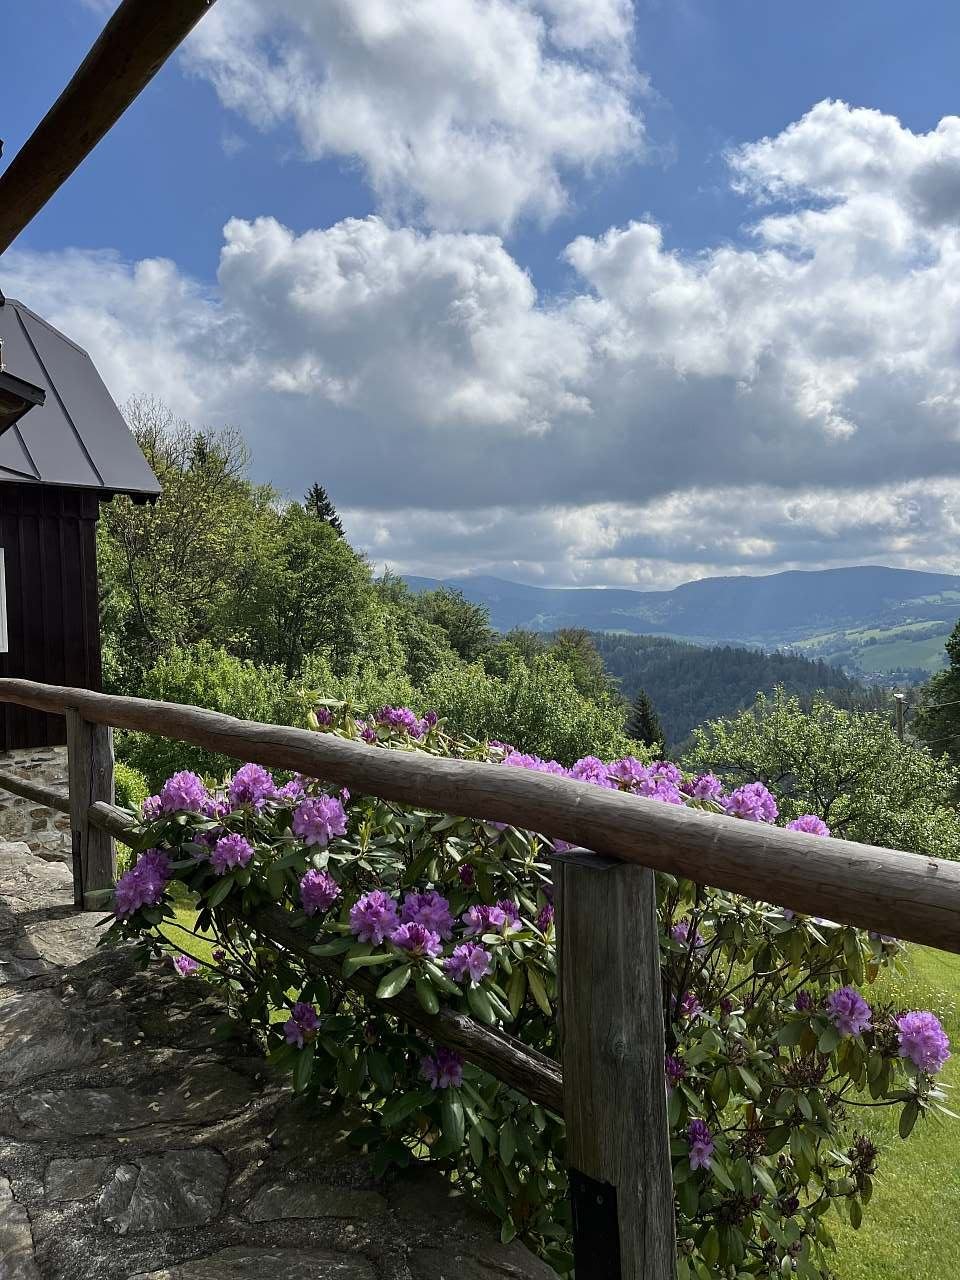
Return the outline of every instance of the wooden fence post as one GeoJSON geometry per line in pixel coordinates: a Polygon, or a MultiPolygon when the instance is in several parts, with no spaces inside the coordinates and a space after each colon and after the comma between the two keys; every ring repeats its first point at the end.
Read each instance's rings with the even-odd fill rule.
{"type": "Polygon", "coordinates": [[[89,823],[88,812],[91,804],[102,801],[112,805],[114,801],[114,753],[112,728],[85,721],[75,709],[67,707],[66,711],[69,787],[75,905],[92,911],[104,906],[108,891],[113,889],[116,879],[116,855],[113,837],[89,823]]]}
{"type": "Polygon", "coordinates": [[[561,1048],[566,1139],[574,1223],[576,1280],[676,1280],[676,1249],[664,1065],[665,1053],[654,873],[636,865],[604,859],[582,850],[559,856],[554,862],[561,1048]]]}

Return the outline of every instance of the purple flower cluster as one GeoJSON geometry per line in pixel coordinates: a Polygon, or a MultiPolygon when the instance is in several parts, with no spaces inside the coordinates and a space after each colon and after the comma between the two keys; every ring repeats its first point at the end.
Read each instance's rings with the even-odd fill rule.
{"type": "Polygon", "coordinates": [[[172,961],[174,968],[180,976],[188,976],[197,972],[200,968],[199,962],[194,958],[185,954],[178,954],[172,961]]]}
{"type": "MultiPolygon", "coordinates": [[[[442,942],[453,938],[455,925],[448,900],[436,891],[406,893],[401,910],[393,897],[381,890],[374,890],[362,896],[350,910],[350,930],[359,941],[376,945],[387,942],[416,958],[438,958],[443,954],[442,942]]],[[[464,939],[443,962],[445,972],[457,982],[469,981],[474,986],[494,971],[494,960],[488,949],[471,939],[490,931],[506,936],[522,928],[518,909],[512,901],[504,899],[493,905],[472,906],[463,916],[464,939]]],[[[544,929],[552,922],[553,908],[547,904],[538,916],[544,929]]]]}
{"type": "Polygon", "coordinates": [[[287,1043],[302,1049],[305,1043],[313,1039],[320,1024],[318,1015],[314,1006],[306,1002],[299,1001],[294,1004],[290,1018],[284,1023],[284,1033],[287,1043]]]}
{"type": "Polygon", "coordinates": [[[242,835],[231,833],[218,839],[210,855],[211,865],[216,873],[221,876],[234,869],[246,867],[254,857],[254,848],[242,835]]]}
{"type": "Polygon", "coordinates": [[[421,719],[410,708],[394,707],[382,707],[375,718],[379,724],[394,731],[405,733],[415,739],[421,739],[437,722],[437,716],[435,712],[431,712],[421,719]]]}
{"type": "Polygon", "coordinates": [[[587,756],[577,761],[568,771],[568,775],[571,779],[590,783],[607,788],[612,788],[616,785],[611,776],[611,770],[605,763],[595,756],[587,756]]]}
{"type": "Polygon", "coordinates": [[[817,836],[830,836],[830,828],[817,815],[805,814],[787,824],[787,830],[798,831],[817,836]]]}
{"type": "Polygon", "coordinates": [[[450,940],[453,936],[454,921],[448,900],[435,890],[422,893],[412,892],[405,896],[401,912],[401,922],[406,923],[416,923],[438,935],[442,940],[450,940]]]}
{"type": "Polygon", "coordinates": [[[689,1155],[691,1170],[710,1169],[715,1148],[710,1129],[703,1120],[694,1120],[689,1125],[687,1137],[689,1148],[689,1155]]]}
{"type": "Polygon", "coordinates": [[[486,933],[499,933],[507,934],[519,931],[522,927],[518,910],[514,902],[504,898],[492,906],[485,905],[471,906],[462,917],[465,927],[465,937],[471,937],[486,933]]]}
{"type": "Polygon", "coordinates": [[[308,845],[316,845],[324,848],[333,836],[343,836],[346,832],[346,813],[340,800],[326,795],[304,798],[294,811],[292,818],[292,831],[308,845]]]}
{"type": "Polygon", "coordinates": [[[939,1021],[933,1013],[926,1011],[914,1011],[903,1014],[895,1020],[898,1031],[900,1056],[910,1059],[918,1069],[930,1074],[938,1073],[950,1057],[950,1042],[939,1021]]]}
{"type": "MultiPolygon", "coordinates": [[[[686,919],[682,919],[671,927],[670,933],[673,940],[685,946],[687,945],[690,939],[690,934],[691,922],[686,919]]],[[[696,931],[694,939],[694,947],[699,948],[706,945],[706,941],[700,933],[696,931]]]]}
{"type": "Polygon", "coordinates": [[[389,940],[393,945],[415,957],[438,957],[442,951],[442,943],[439,935],[419,923],[402,923],[390,933],[389,940]]]}
{"type": "Polygon", "coordinates": [[[144,801],[141,807],[141,812],[143,820],[149,822],[154,820],[160,816],[163,812],[161,799],[159,795],[148,796],[144,801]]]}
{"type": "Polygon", "coordinates": [[[695,799],[720,803],[723,796],[723,786],[720,780],[710,773],[697,776],[690,785],[689,794],[695,799]]]}
{"type": "Polygon", "coordinates": [[[227,788],[226,812],[248,807],[257,813],[261,812],[267,802],[288,803],[295,801],[304,793],[304,782],[298,775],[279,788],[270,771],[257,763],[246,763],[237,770],[227,788]]]}
{"type": "Polygon", "coordinates": [[[536,921],[537,928],[543,933],[546,933],[548,929],[553,926],[555,913],[553,904],[547,903],[541,909],[537,916],[536,921]]]}
{"type": "Polygon", "coordinates": [[[684,1062],[679,1058],[673,1055],[665,1055],[665,1073],[668,1091],[674,1089],[686,1076],[686,1067],[684,1062]]]}
{"type": "Polygon", "coordinates": [[[488,951],[482,946],[471,943],[464,943],[455,948],[454,953],[444,962],[444,968],[448,975],[456,981],[461,982],[468,976],[472,985],[476,985],[492,970],[492,959],[488,951]]]}
{"type": "Polygon", "coordinates": [[[232,810],[248,806],[258,813],[267,801],[275,799],[277,790],[274,780],[270,772],[259,764],[247,763],[237,770],[229,784],[228,799],[232,810]]]}
{"type": "Polygon", "coordinates": [[[449,1087],[458,1087],[462,1084],[464,1060],[459,1053],[439,1045],[432,1056],[425,1056],[421,1062],[421,1076],[430,1083],[431,1088],[435,1090],[445,1089],[449,1087]]]}
{"type": "Polygon", "coordinates": [[[536,755],[520,752],[512,749],[507,752],[501,763],[510,767],[520,767],[539,772],[561,776],[569,776],[570,772],[556,761],[547,761],[536,755]]]}
{"type": "MultiPolygon", "coordinates": [[[[646,766],[631,755],[607,764],[594,756],[583,757],[567,769],[555,760],[546,760],[538,756],[509,749],[501,762],[508,766],[525,768],[609,788],[617,788],[645,797],[676,805],[685,804],[685,799],[681,791],[682,773],[673,763],[661,761],[646,766]]],[[[558,848],[564,843],[555,841],[558,848]]]]}
{"type": "Polygon", "coordinates": [[[155,798],[150,798],[147,803],[152,809],[156,807],[160,813],[191,812],[206,815],[211,814],[214,803],[201,778],[189,771],[180,771],[168,778],[161,789],[156,806],[150,802],[155,798]]]}
{"type": "Polygon", "coordinates": [[[300,882],[300,899],[305,912],[309,917],[326,911],[341,893],[340,887],[329,873],[312,869],[305,873],[300,882]]]}
{"type": "Polygon", "coordinates": [[[846,986],[833,992],[827,997],[826,1006],[827,1013],[840,1035],[846,1037],[857,1036],[872,1026],[872,1012],[870,1006],[854,988],[846,986]]]}
{"type": "Polygon", "coordinates": [[[374,890],[361,896],[351,908],[349,916],[350,928],[359,941],[379,945],[395,930],[400,923],[396,901],[382,890],[374,890]]]}
{"type": "Polygon", "coordinates": [[[152,849],[142,853],[136,864],[119,878],[114,893],[114,910],[118,918],[126,919],[142,907],[156,905],[160,902],[171,875],[169,859],[162,850],[152,849]]]}
{"type": "Polygon", "coordinates": [[[750,821],[757,822],[774,823],[778,815],[778,808],[774,797],[761,782],[752,782],[739,787],[723,800],[723,807],[729,815],[750,821]]]}

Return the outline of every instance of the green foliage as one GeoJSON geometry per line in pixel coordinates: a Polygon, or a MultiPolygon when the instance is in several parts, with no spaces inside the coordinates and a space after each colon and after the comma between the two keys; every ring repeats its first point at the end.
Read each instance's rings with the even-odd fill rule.
{"type": "Polygon", "coordinates": [[[115,795],[117,805],[139,812],[140,808],[150,794],[150,789],[146,776],[140,771],[122,760],[117,760],[114,767],[115,795]]]}
{"type": "Polygon", "coordinates": [[[791,819],[810,812],[822,818],[835,835],[857,841],[948,858],[960,858],[960,820],[952,802],[960,779],[960,772],[922,746],[900,743],[887,715],[839,710],[824,698],[815,698],[811,711],[804,711],[798,698],[778,689],[771,700],[758,695],[753,708],[734,717],[712,721],[697,731],[685,762],[696,771],[712,771],[732,785],[756,779],[764,782],[780,799],[782,816],[791,819]]]}
{"type": "Polygon", "coordinates": [[[550,653],[534,658],[530,665],[514,660],[502,677],[488,674],[480,664],[442,668],[426,683],[424,694],[426,705],[436,710],[455,730],[479,739],[490,738],[508,742],[521,751],[534,753],[569,765],[587,753],[612,757],[628,753],[636,747],[619,728],[623,718],[618,704],[609,694],[590,700],[581,695],[570,667],[550,653]]]}
{"type": "Polygon", "coordinates": [[[820,691],[834,704],[850,709],[883,709],[889,696],[883,689],[869,688],[822,661],[814,661],[789,653],[768,653],[761,650],[729,646],[703,647],[659,636],[597,635],[593,638],[608,672],[615,678],[625,698],[632,701],[642,689],[650,696],[662,723],[667,748],[683,743],[694,728],[705,721],[749,708],[758,692],[772,694],[778,685],[799,696],[806,710],[820,691]]]}
{"type": "MultiPolygon", "coordinates": [[[[137,845],[170,856],[164,872],[151,861],[147,897],[123,907],[109,942],[140,938],[158,952],[177,913],[174,892],[191,894],[199,907],[195,927],[219,946],[202,957],[239,1023],[257,1033],[274,1068],[289,1072],[293,1089],[325,1107],[333,1094],[366,1110],[352,1140],[370,1153],[376,1174],[415,1158],[434,1161],[499,1216],[504,1241],[520,1235],[562,1274],[571,1270],[562,1120],[479,1068],[448,1057],[414,1028],[402,1010],[409,997],[430,1014],[443,1007],[509,1033],[538,1052],[557,1058],[555,935],[549,906],[549,842],[535,833],[409,808],[371,797],[353,797],[346,812],[314,782],[305,801],[279,794],[210,819],[197,812],[167,812],[143,824],[137,845]],[[398,908],[416,915],[425,905],[405,895],[440,894],[428,903],[437,931],[413,945],[395,929],[398,908]],[[263,913],[281,908],[281,921],[316,965],[277,943],[263,913]],[[244,857],[227,864],[211,846],[225,829],[243,840],[244,857]],[[476,973],[459,972],[453,953],[468,940],[483,951],[476,973]],[[305,877],[312,875],[328,893],[311,915],[305,877]],[[371,910],[383,922],[385,894],[394,920],[371,934],[371,910]],[[310,829],[310,807],[321,805],[329,828],[310,829]],[[362,992],[351,982],[360,973],[375,981],[362,992]]],[[[895,1109],[901,1135],[943,1104],[935,1079],[900,1055],[894,1005],[879,997],[856,1031],[845,1029],[829,1014],[826,997],[840,987],[872,988],[881,974],[899,966],[900,944],[660,875],[657,884],[667,1045],[668,1101],[681,1280],[784,1275],[826,1280],[833,1241],[825,1213],[833,1207],[857,1227],[869,1209],[878,1152],[858,1139],[846,1116],[860,1105],[895,1109]],[[696,1146],[705,1131],[709,1149],[702,1161],[696,1146]]],[[[454,740],[436,725],[420,739],[380,729],[381,744],[482,759],[483,747],[454,740]]],[[[356,736],[351,714],[326,731],[356,736]]]]}
{"type": "Polygon", "coordinates": [[[657,713],[647,693],[642,688],[634,700],[626,726],[627,735],[651,748],[656,747],[662,751],[665,741],[665,736],[657,713]]]}
{"type": "Polygon", "coordinates": [[[141,398],[127,405],[128,423],[164,489],[158,502],[136,504],[123,495],[102,507],[98,530],[105,687],[127,693],[138,693],[145,672],[173,645],[190,645],[207,638],[218,644],[238,629],[237,607],[270,573],[274,554],[275,496],[270,488],[253,485],[246,477],[249,455],[240,435],[234,431],[204,432],[175,419],[159,402],[141,398]]]}
{"type": "Polygon", "coordinates": [[[400,648],[391,634],[383,608],[373,587],[368,565],[328,523],[309,514],[295,502],[276,517],[274,554],[268,572],[261,577],[241,604],[245,608],[241,654],[261,663],[280,665],[290,677],[299,671],[308,655],[325,654],[335,675],[347,672],[357,660],[383,670],[395,668],[401,661],[400,648]]]}
{"type": "Polygon", "coordinates": [[[414,597],[416,612],[420,618],[440,628],[447,634],[450,645],[459,657],[468,663],[477,660],[493,644],[493,634],[490,628],[488,610],[483,606],[467,601],[461,591],[445,587],[441,587],[433,591],[422,593],[414,597]]]}
{"type": "Polygon", "coordinates": [[[920,701],[911,723],[911,731],[921,738],[935,754],[946,754],[954,764],[960,765],[960,622],[958,622],[945,645],[949,666],[932,677],[922,691],[920,701]]]}
{"type": "MultiPolygon", "coordinates": [[[[267,723],[304,725],[314,696],[298,682],[290,680],[278,666],[256,666],[204,641],[190,648],[173,647],[156,662],[142,680],[142,697],[202,707],[241,718],[267,723]]],[[[171,774],[185,768],[209,777],[220,778],[233,763],[229,758],[194,745],[147,734],[128,733],[118,740],[118,750],[125,762],[143,773],[154,790],[171,774]]]]}

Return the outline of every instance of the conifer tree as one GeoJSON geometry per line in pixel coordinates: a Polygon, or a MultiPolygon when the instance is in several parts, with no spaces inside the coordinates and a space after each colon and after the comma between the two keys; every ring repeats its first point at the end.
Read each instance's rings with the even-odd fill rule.
{"type": "Polygon", "coordinates": [[[633,702],[626,726],[626,732],[629,737],[650,747],[658,746],[662,748],[665,744],[663,731],[659,718],[647,693],[641,688],[633,702]]]}
{"type": "Polygon", "coordinates": [[[310,515],[329,524],[339,536],[344,537],[343,526],[335,507],[324,487],[318,483],[314,483],[307,493],[304,499],[304,507],[310,515]]]}

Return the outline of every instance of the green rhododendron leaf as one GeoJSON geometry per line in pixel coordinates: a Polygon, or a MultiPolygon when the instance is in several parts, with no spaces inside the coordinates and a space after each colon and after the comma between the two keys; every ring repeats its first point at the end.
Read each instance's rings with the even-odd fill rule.
{"type": "Polygon", "coordinates": [[[421,977],[415,980],[415,990],[421,1005],[428,1014],[434,1015],[439,1012],[439,997],[427,978],[421,977]]]}
{"type": "Polygon", "coordinates": [[[456,1151],[463,1145],[465,1130],[464,1109],[461,1101],[455,1090],[446,1088],[443,1092],[443,1098],[441,1104],[441,1125],[442,1131],[451,1151],[456,1151]]]}
{"type": "Polygon", "coordinates": [[[310,1044],[297,1051],[297,1056],[293,1069],[293,1086],[296,1092],[301,1092],[308,1086],[314,1063],[314,1045],[310,1044]]]}
{"type": "Polygon", "coordinates": [[[547,1017],[553,1017],[553,1010],[540,974],[536,969],[531,967],[527,972],[529,988],[538,1006],[547,1017]]]}
{"type": "Polygon", "coordinates": [[[376,995],[379,999],[391,999],[402,991],[409,982],[411,977],[412,971],[410,964],[406,963],[399,966],[383,977],[377,988],[376,995]]]}

